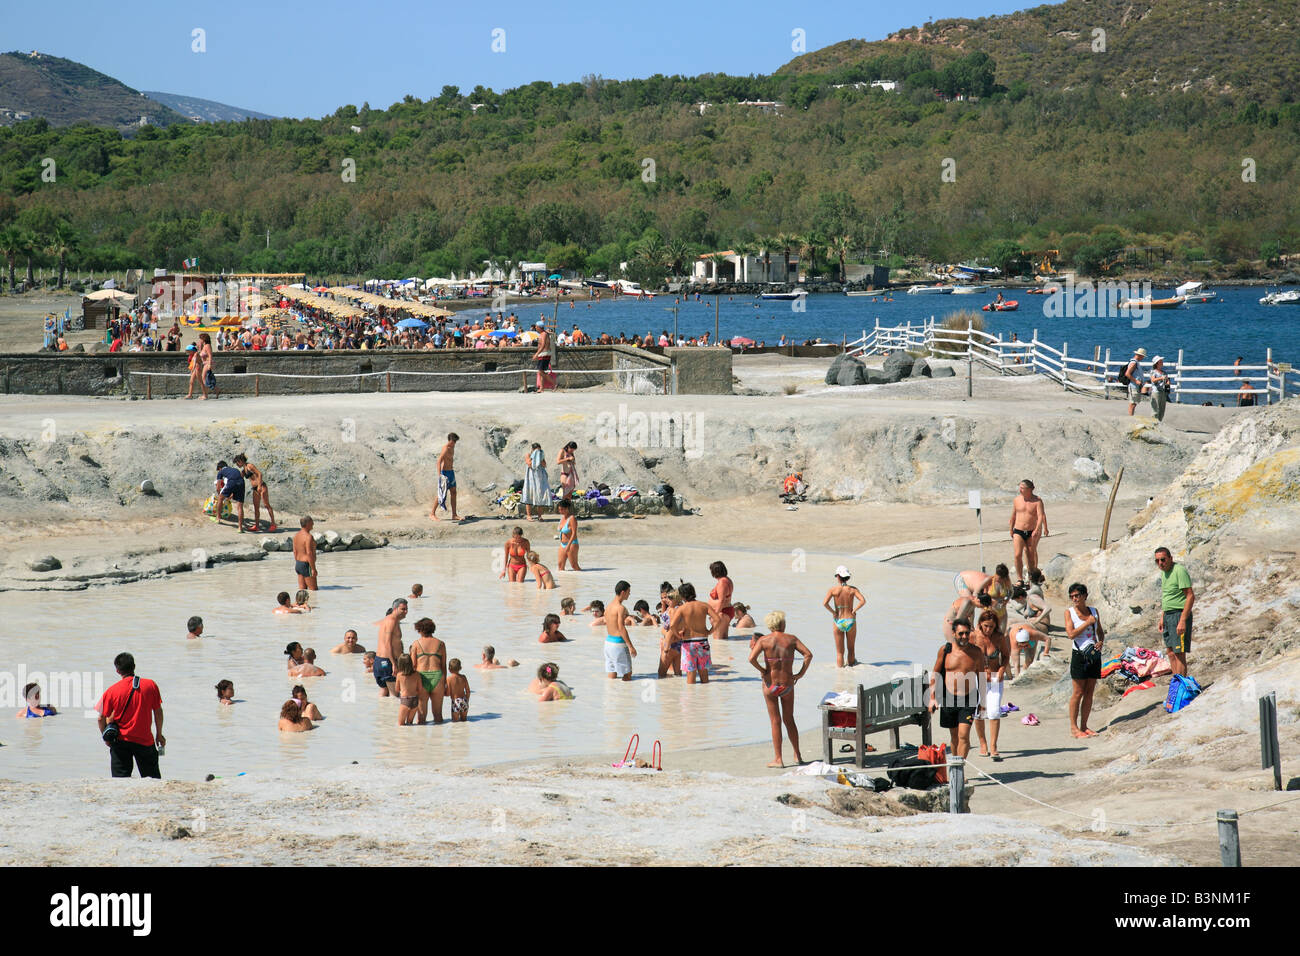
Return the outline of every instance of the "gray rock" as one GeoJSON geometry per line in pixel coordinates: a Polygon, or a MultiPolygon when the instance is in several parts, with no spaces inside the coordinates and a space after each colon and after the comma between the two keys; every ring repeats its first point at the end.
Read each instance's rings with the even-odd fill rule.
{"type": "Polygon", "coordinates": [[[313,538],[318,548],[326,543],[325,534],[324,532],[314,532],[313,538]]]}
{"type": "Polygon", "coordinates": [[[943,366],[936,366],[931,368],[931,377],[938,378],[955,377],[955,372],[951,367],[943,366]]]}
{"type": "Polygon", "coordinates": [[[1091,458],[1083,457],[1077,457],[1073,464],[1073,471],[1085,481],[1096,482],[1104,481],[1107,477],[1103,466],[1091,458]]]}
{"type": "Polygon", "coordinates": [[[71,351],[84,353],[86,350],[84,344],[79,343],[71,348],[71,351]]]}
{"type": "Polygon", "coordinates": [[[860,362],[853,359],[840,365],[837,377],[836,384],[840,386],[850,386],[867,384],[867,376],[865,366],[860,362]]]}
{"type": "Polygon", "coordinates": [[[279,550],[282,552],[292,552],[293,548],[293,541],[292,537],[286,537],[282,539],[279,550]]]}
{"type": "Polygon", "coordinates": [[[341,539],[341,535],[337,532],[332,530],[328,530],[323,533],[325,543],[331,547],[337,545],[341,539]]]}
{"type": "Polygon", "coordinates": [[[141,493],[148,495],[155,495],[156,493],[154,483],[148,479],[141,481],[140,488],[141,493]]]}
{"type": "Polygon", "coordinates": [[[340,535],[339,543],[345,548],[350,548],[356,540],[358,536],[356,532],[347,532],[340,535]]]}
{"type": "Polygon", "coordinates": [[[368,535],[363,533],[359,533],[353,543],[360,549],[373,549],[379,546],[377,542],[368,535]]]}
{"type": "Polygon", "coordinates": [[[910,376],[914,378],[923,377],[932,377],[932,372],[929,363],[922,359],[917,359],[914,364],[911,371],[910,376]]]}
{"type": "Polygon", "coordinates": [[[915,360],[912,356],[905,352],[897,351],[889,354],[884,360],[882,373],[887,383],[891,384],[898,382],[911,375],[915,360]]]}
{"type": "Polygon", "coordinates": [[[363,549],[362,548],[361,538],[356,538],[347,546],[347,550],[354,551],[363,549]]]}
{"type": "Polygon", "coordinates": [[[278,552],[280,549],[280,544],[276,539],[269,537],[263,537],[259,544],[263,551],[268,553],[273,552],[278,552]]]}
{"type": "Polygon", "coordinates": [[[1047,582],[1057,582],[1062,581],[1071,564],[1071,558],[1065,554],[1058,553],[1051,558],[1042,569],[1047,582]]]}
{"type": "MultiPolygon", "coordinates": [[[[842,385],[847,383],[841,380],[845,374],[842,369],[855,367],[862,368],[862,362],[844,352],[835,357],[827,371],[824,381],[828,385],[842,385]]],[[[846,384],[862,384],[863,383],[850,381],[846,384]]],[[[855,373],[851,372],[847,374],[851,376],[855,373]]]]}
{"type": "MultiPolygon", "coordinates": [[[[890,791],[901,804],[924,813],[948,813],[950,808],[950,787],[945,784],[923,791],[904,789],[900,788],[890,791]]],[[[974,787],[968,783],[962,789],[962,812],[969,812],[970,797],[974,787]]]]}
{"type": "Polygon", "coordinates": [[[30,559],[26,562],[28,569],[34,572],[46,572],[61,569],[62,565],[58,558],[48,555],[43,557],[35,559],[30,559]]]}

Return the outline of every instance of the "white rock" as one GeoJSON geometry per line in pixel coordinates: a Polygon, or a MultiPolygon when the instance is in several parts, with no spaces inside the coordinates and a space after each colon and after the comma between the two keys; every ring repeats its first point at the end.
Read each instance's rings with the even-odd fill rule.
{"type": "Polygon", "coordinates": [[[1102,465],[1090,458],[1084,457],[1075,458],[1073,465],[1073,471],[1086,481],[1100,482],[1104,480],[1106,476],[1102,465]]]}

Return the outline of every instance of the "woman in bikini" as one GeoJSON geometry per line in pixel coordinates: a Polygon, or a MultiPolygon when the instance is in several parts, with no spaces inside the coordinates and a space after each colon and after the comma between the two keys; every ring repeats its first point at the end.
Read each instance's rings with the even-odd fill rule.
{"type": "MultiPolygon", "coordinates": [[[[302,715],[314,721],[322,720],[323,716],[315,704],[309,701],[305,687],[300,684],[294,686],[291,693],[291,699],[298,703],[302,715]]],[[[233,697],[233,684],[231,690],[233,697]]]]}
{"type": "Polygon", "coordinates": [[[710,591],[708,604],[717,621],[716,632],[711,636],[719,639],[727,639],[731,620],[735,617],[735,610],[732,604],[734,586],[722,561],[716,561],[709,564],[710,575],[716,579],[715,587],[710,591]]]}
{"type": "Polygon", "coordinates": [[[418,724],[425,724],[431,702],[435,724],[443,723],[443,699],[446,692],[445,671],[446,650],[444,642],[434,637],[436,626],[432,619],[425,617],[415,622],[414,628],[419,636],[410,645],[409,654],[420,683],[418,690],[418,724]]]}
{"type": "Polygon", "coordinates": [[[556,587],[551,571],[540,564],[540,557],[537,552],[529,550],[525,556],[528,569],[533,575],[539,589],[553,589],[556,587]]]}
{"type": "Polygon", "coordinates": [[[833,637],[836,650],[836,668],[845,667],[845,644],[847,643],[848,667],[858,665],[855,652],[856,630],[856,614],[865,604],[865,598],[859,589],[848,584],[850,575],[846,566],[839,566],[834,573],[838,583],[830,588],[824,601],[824,607],[830,612],[834,622],[833,637]]]}
{"type": "Polygon", "coordinates": [[[233,464],[240,469],[245,478],[254,512],[253,530],[260,530],[260,509],[263,504],[268,512],[269,526],[267,530],[271,532],[278,531],[266,484],[264,475],[258,467],[248,462],[244,454],[240,453],[233,458],[233,464]]]}
{"type": "Polygon", "coordinates": [[[581,571],[578,561],[578,538],[576,524],[571,502],[563,501],[557,506],[562,519],[559,530],[559,538],[560,544],[557,561],[557,570],[566,570],[566,562],[571,566],[567,570],[581,571]]]}
{"type": "Polygon", "coordinates": [[[526,557],[531,548],[529,540],[523,536],[522,527],[515,527],[505,546],[506,566],[499,576],[503,578],[507,577],[511,583],[524,583],[527,569],[526,557]]]}
{"type": "Polygon", "coordinates": [[[572,441],[565,445],[557,457],[557,461],[561,469],[561,477],[562,499],[566,501],[572,498],[578,483],[578,476],[576,470],[576,454],[577,443],[572,441]]]}
{"type": "Polygon", "coordinates": [[[782,724],[793,748],[796,762],[803,763],[799,749],[798,731],[794,716],[794,685],[807,673],[813,654],[795,635],[785,633],[786,619],[782,611],[774,611],[765,616],[765,623],[770,632],[754,642],[748,661],[762,674],[762,692],[770,720],[775,759],[766,766],[779,769],[784,766],[782,751],[782,724]],[[796,674],[793,666],[795,653],[802,654],[802,666],[796,674]],[[764,663],[758,663],[761,655],[764,663]]]}

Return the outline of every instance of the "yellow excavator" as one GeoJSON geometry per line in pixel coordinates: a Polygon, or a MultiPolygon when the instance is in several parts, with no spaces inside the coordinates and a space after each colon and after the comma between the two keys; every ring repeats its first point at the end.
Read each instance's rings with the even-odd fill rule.
{"type": "Polygon", "coordinates": [[[1051,249],[1039,251],[1022,251],[1022,255],[1032,263],[1035,273],[1041,278],[1050,278],[1056,275],[1056,269],[1054,263],[1060,256],[1059,250],[1051,249]]]}

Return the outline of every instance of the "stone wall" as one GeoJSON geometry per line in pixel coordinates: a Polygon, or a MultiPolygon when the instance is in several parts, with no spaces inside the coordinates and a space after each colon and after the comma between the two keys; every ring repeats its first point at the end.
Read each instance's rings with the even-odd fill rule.
{"type": "MultiPolygon", "coordinates": [[[[396,391],[515,391],[536,381],[531,347],[489,350],[361,351],[217,352],[215,370],[222,393],[234,395],[396,391]]],[[[184,395],[188,388],[186,353],[40,353],[0,354],[0,389],[6,394],[104,395],[157,398],[184,395]],[[170,373],[167,377],[137,373],[170,373]]],[[[672,387],[672,366],[678,366],[678,391],[684,394],[728,394],[731,389],[731,352],[721,349],[671,349],[667,357],[631,347],[614,345],[560,348],[557,363],[562,389],[601,387],[653,393],[672,387]]]]}

